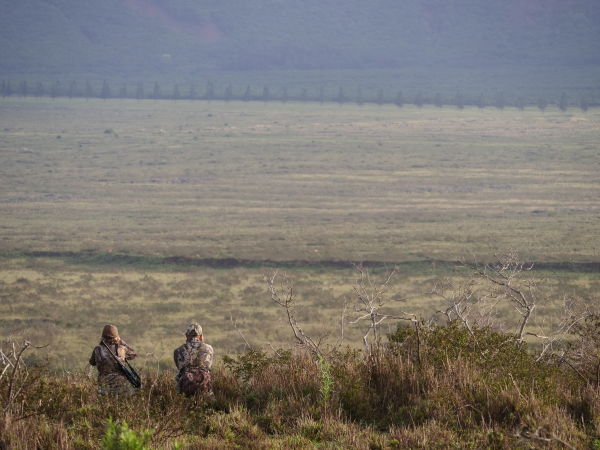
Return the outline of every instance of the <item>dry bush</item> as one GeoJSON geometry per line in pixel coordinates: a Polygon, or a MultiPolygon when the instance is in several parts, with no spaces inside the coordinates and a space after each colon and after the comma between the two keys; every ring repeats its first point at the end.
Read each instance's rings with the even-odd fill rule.
{"type": "Polygon", "coordinates": [[[394,426],[390,427],[391,441],[394,447],[399,448],[423,449],[438,448],[451,448],[455,445],[457,449],[461,442],[457,435],[444,424],[440,423],[435,420],[431,420],[423,424],[410,426],[394,426]]]}
{"type": "MultiPolygon", "coordinates": [[[[247,352],[224,358],[224,365],[215,364],[213,374],[215,395],[188,399],[176,394],[172,373],[145,370],[143,388],[132,398],[120,399],[98,395],[94,382],[80,373],[54,373],[42,368],[15,371],[18,390],[9,389],[10,366],[0,378],[0,402],[8,406],[2,420],[4,446],[28,448],[96,448],[102,438],[109,415],[116,422],[126,422],[134,430],[151,430],[153,448],[168,448],[178,442],[190,448],[305,448],[309,447],[376,448],[582,448],[591,446],[600,435],[597,318],[578,321],[562,331],[577,333],[569,345],[546,347],[544,359],[525,340],[535,294],[519,311],[516,331],[492,328],[492,322],[479,323],[473,302],[481,300],[480,292],[474,296],[473,284],[467,283],[449,295],[447,288],[443,293],[448,302],[447,321],[432,322],[396,320],[397,330],[385,338],[377,327],[380,320],[395,320],[393,315],[385,313],[385,284],[368,282],[357,291],[363,310],[357,311],[368,327],[366,351],[355,350],[311,339],[296,320],[293,290],[288,286],[277,289],[271,277],[271,297],[285,312],[296,346],[291,350],[262,350],[246,345],[247,352]]],[[[495,287],[486,299],[517,301],[521,296],[518,280],[494,272],[501,284],[483,278],[495,287]]]]}
{"type": "MultiPolygon", "coordinates": [[[[213,372],[215,396],[187,399],[176,393],[171,373],[145,373],[143,389],[130,399],[119,399],[97,395],[94,382],[81,374],[55,374],[39,369],[37,381],[22,391],[25,401],[18,411],[32,413],[26,417],[8,416],[2,420],[4,445],[19,448],[96,448],[105,431],[108,415],[116,422],[127,422],[132,430],[152,430],[152,447],[167,448],[178,442],[190,448],[224,447],[279,448],[333,447],[356,448],[416,448],[462,446],[502,448],[537,446],[556,447],[589,445],[598,432],[598,391],[592,386],[584,386],[574,374],[557,366],[548,371],[537,370],[534,355],[528,360],[494,358],[505,361],[501,371],[482,361],[480,351],[469,350],[471,335],[467,329],[440,326],[435,330],[422,330],[422,359],[418,362],[404,340],[382,348],[376,358],[365,358],[360,351],[338,352],[329,356],[333,386],[331,396],[323,402],[321,369],[308,352],[249,352],[231,359],[227,366],[216,366],[213,372]],[[533,369],[533,376],[518,369],[522,363],[533,369]]],[[[515,348],[505,347],[499,350],[514,355],[515,348]]],[[[495,332],[490,344],[501,337],[495,332]]],[[[406,338],[406,330],[402,329],[400,335],[406,338]]],[[[479,343],[487,340],[480,335],[479,343]]]]}

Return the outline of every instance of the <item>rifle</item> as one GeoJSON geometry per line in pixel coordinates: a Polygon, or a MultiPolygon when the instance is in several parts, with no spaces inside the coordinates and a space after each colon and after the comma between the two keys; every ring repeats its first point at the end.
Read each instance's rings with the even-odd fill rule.
{"type": "Polygon", "coordinates": [[[116,361],[119,368],[133,387],[139,389],[142,385],[141,378],[135,370],[129,363],[126,359],[124,365],[102,339],[102,344],[104,345],[111,355],[116,361]]]}

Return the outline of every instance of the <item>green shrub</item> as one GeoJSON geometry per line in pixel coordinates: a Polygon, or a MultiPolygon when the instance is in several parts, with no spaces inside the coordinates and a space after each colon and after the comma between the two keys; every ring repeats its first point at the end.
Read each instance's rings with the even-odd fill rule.
{"type": "Polygon", "coordinates": [[[317,361],[318,363],[321,380],[320,392],[322,397],[323,404],[328,404],[334,385],[334,380],[331,371],[331,367],[327,360],[320,356],[317,361]]]}
{"type": "Polygon", "coordinates": [[[152,431],[146,430],[138,433],[128,427],[127,422],[113,422],[112,418],[109,418],[104,436],[102,440],[102,450],[144,450],[149,448],[150,440],[152,436],[152,431]]]}
{"type": "Polygon", "coordinates": [[[245,353],[234,357],[225,355],[223,359],[226,367],[233,371],[235,375],[239,377],[244,381],[248,381],[253,377],[258,375],[269,366],[285,364],[289,362],[291,358],[291,352],[279,350],[272,356],[261,350],[251,349],[245,353]]]}
{"type": "Polygon", "coordinates": [[[546,391],[553,371],[548,365],[538,361],[525,342],[520,342],[511,334],[493,330],[489,328],[472,328],[471,332],[456,320],[444,325],[437,325],[419,329],[419,337],[414,327],[399,326],[396,331],[388,336],[393,351],[411,357],[418,352],[421,359],[438,370],[443,370],[448,361],[464,360],[480,370],[488,387],[496,391],[502,390],[507,384],[519,383],[526,389],[535,387],[539,392],[546,391]]]}

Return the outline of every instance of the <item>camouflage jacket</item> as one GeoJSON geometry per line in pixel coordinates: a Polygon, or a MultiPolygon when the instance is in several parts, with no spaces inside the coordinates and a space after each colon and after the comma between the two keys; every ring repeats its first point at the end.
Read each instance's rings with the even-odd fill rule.
{"type": "Polygon", "coordinates": [[[180,374],[191,368],[200,368],[204,370],[210,370],[213,361],[214,353],[212,346],[203,342],[188,340],[186,343],[174,350],[174,361],[180,374]]]}
{"type": "MultiPolygon", "coordinates": [[[[107,348],[102,343],[95,347],[89,360],[90,365],[98,367],[98,380],[100,384],[111,386],[120,385],[124,383],[129,383],[107,348]]],[[[121,339],[118,343],[105,341],[112,352],[123,363],[127,360],[132,360],[137,356],[134,350],[121,339]]]]}

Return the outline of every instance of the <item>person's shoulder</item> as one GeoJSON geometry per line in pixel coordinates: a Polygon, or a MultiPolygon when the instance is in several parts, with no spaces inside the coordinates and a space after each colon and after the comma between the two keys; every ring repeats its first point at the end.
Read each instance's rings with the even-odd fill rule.
{"type": "Polygon", "coordinates": [[[186,347],[186,344],[183,344],[181,345],[176,348],[175,347],[174,353],[176,353],[184,351],[186,347]]]}
{"type": "Polygon", "coordinates": [[[203,343],[205,349],[210,352],[214,352],[214,351],[213,347],[209,344],[205,343],[203,343]]]}

